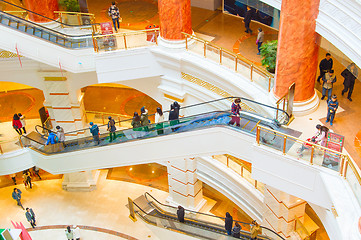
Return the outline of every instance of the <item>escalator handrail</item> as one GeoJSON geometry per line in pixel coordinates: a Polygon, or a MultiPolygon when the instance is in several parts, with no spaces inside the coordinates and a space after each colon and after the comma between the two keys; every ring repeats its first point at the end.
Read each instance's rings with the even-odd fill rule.
{"type": "Polygon", "coordinates": [[[28,137],[29,136],[23,135],[22,135],[20,139],[25,138],[26,138],[39,144],[45,146],[45,144],[37,141],[33,139],[28,137]]]}
{"type": "Polygon", "coordinates": [[[48,20],[50,20],[61,24],[66,26],[73,27],[90,26],[95,25],[99,25],[99,23],[95,23],[84,25],[71,25],[60,22],[54,19],[52,19],[48,17],[44,16],[40,14],[25,8],[14,4],[6,1],[4,0],[0,0],[0,2],[3,2],[17,8],[19,8],[27,12],[29,12],[33,14],[37,15],[48,20]]]}
{"type": "MultiPolygon", "coordinates": [[[[198,103],[182,107],[179,109],[185,109],[198,106],[207,104],[219,101],[235,98],[238,98],[258,104],[272,109],[281,111],[286,114],[288,121],[289,119],[289,114],[285,111],[281,109],[276,108],[272,106],[267,105],[250,99],[239,97],[224,97],[226,98],[222,98],[209,101],[200,103],[198,103]]],[[[65,135],[68,134],[84,131],[89,130],[89,128],[85,128],[83,129],[76,130],[74,131],[66,132],[65,135]]],[[[133,119],[131,118],[127,119],[114,122],[117,124],[118,123],[130,121],[133,119]]],[[[53,131],[50,129],[48,129],[39,125],[36,125],[44,129],[49,131],[49,130],[53,131]]],[[[166,110],[168,111],[164,111],[163,114],[166,113],[170,112],[170,110],[166,110]]],[[[100,127],[107,126],[107,124],[97,126],[100,127]]],[[[149,117],[153,116],[156,114],[151,114],[147,116],[149,117]]]]}
{"type": "MultiPolygon", "coordinates": [[[[167,205],[160,202],[149,193],[147,191],[145,194],[145,198],[150,202],[147,197],[147,195],[148,195],[159,204],[166,207],[172,208],[176,210],[177,210],[177,208],[173,206],[167,205]]],[[[197,214],[203,215],[220,219],[225,220],[225,218],[213,215],[208,214],[206,213],[198,212],[186,209],[184,210],[190,212],[197,214]]],[[[263,226],[260,226],[261,228],[266,229],[271,232],[272,232],[282,239],[284,240],[285,239],[273,230],[263,226]]],[[[235,220],[233,220],[233,222],[237,222],[242,224],[251,226],[253,224],[249,223],[243,222],[235,220]]]]}
{"type": "Polygon", "coordinates": [[[24,19],[7,13],[0,10],[0,14],[1,13],[10,17],[10,18],[14,18],[18,21],[22,22],[26,22],[27,24],[34,25],[34,27],[39,28],[45,30],[43,31],[51,32],[55,35],[59,35],[65,38],[80,39],[85,38],[92,37],[92,34],[76,35],[70,35],[63,33],[57,31],[49,28],[47,28],[43,26],[38,24],[24,19]]]}

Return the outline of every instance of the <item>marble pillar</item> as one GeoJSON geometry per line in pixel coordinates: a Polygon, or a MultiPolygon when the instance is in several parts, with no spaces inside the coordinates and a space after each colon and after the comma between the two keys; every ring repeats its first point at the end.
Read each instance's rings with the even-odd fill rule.
{"type": "Polygon", "coordinates": [[[63,179],[62,186],[63,190],[75,192],[83,192],[92,191],[96,189],[96,185],[99,178],[100,172],[99,170],[95,170],[91,171],[85,171],[70,173],[65,173],[63,177],[63,179]]]}
{"type": "MultiPolygon", "coordinates": [[[[55,19],[55,16],[54,11],[59,11],[58,2],[57,0],[40,0],[42,1],[36,0],[25,0],[25,5],[27,9],[46,17],[51,19],[55,19]]],[[[29,20],[39,23],[48,22],[52,21],[35,14],[29,12],[28,17],[29,15],[29,20]]]]}
{"type": "MultiPolygon", "coordinates": [[[[74,90],[70,89],[68,81],[69,81],[66,77],[62,77],[61,73],[55,72],[42,72],[41,74],[44,80],[45,89],[44,93],[45,99],[44,105],[49,113],[52,124],[54,131],[57,125],[62,126],[65,132],[74,131],[78,129],[82,129],[85,127],[84,112],[81,102],[78,101],[76,96],[74,90]]],[[[80,131],[75,133],[65,135],[67,140],[74,138],[84,137],[84,132],[80,131]]]]}
{"type": "Polygon", "coordinates": [[[281,14],[277,56],[276,75],[274,93],[277,97],[281,97],[286,94],[290,85],[295,82],[296,84],[294,102],[303,102],[312,98],[315,94],[314,88],[318,64],[318,47],[317,42],[319,35],[315,32],[316,20],[318,14],[319,0],[283,0],[281,7],[281,14]]]}
{"type": "Polygon", "coordinates": [[[194,158],[181,158],[183,159],[169,160],[167,166],[168,175],[169,191],[169,196],[167,200],[170,204],[175,206],[180,205],[187,209],[193,210],[197,211],[204,205],[205,201],[203,198],[202,186],[202,182],[197,178],[197,160],[194,158]]]}
{"type": "Polygon", "coordinates": [[[189,33],[187,34],[192,34],[191,17],[191,0],[159,0],[158,3],[159,14],[160,28],[160,35],[163,39],[170,40],[180,40],[184,39],[182,32],[189,33]]]}
{"type": "Polygon", "coordinates": [[[291,238],[292,233],[295,231],[296,218],[298,218],[303,224],[305,212],[306,203],[308,202],[271,187],[267,185],[265,191],[265,196],[264,201],[265,207],[264,220],[262,225],[268,227],[272,229],[285,238],[291,238]]]}

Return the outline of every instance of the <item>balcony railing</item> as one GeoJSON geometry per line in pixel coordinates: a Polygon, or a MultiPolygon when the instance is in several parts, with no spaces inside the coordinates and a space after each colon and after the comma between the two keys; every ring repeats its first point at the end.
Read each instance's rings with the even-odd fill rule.
{"type": "Polygon", "coordinates": [[[337,172],[347,180],[360,205],[361,205],[361,177],[358,169],[348,155],[336,151],[310,142],[306,141],[300,139],[277,131],[263,126],[257,126],[257,131],[256,140],[258,145],[263,145],[280,151],[285,155],[293,156],[312,165],[316,165],[329,168],[337,172]]]}
{"type": "Polygon", "coordinates": [[[270,92],[273,86],[274,82],[274,76],[270,73],[264,69],[254,64],[254,63],[242,56],[234,53],[219,46],[215,44],[190,34],[184,33],[185,41],[187,50],[217,62],[222,65],[239,73],[250,79],[250,81],[254,82],[270,92]]]}

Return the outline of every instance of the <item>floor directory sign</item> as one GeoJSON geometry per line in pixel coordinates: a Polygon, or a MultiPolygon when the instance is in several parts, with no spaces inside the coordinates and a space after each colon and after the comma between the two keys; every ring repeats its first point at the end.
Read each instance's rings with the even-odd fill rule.
{"type": "MultiPolygon", "coordinates": [[[[327,138],[326,147],[330,149],[341,153],[344,143],[344,136],[334,133],[329,131],[327,134],[327,138]]],[[[333,169],[338,171],[339,169],[341,154],[336,154],[332,152],[326,150],[324,154],[323,164],[322,165],[333,169]]]]}

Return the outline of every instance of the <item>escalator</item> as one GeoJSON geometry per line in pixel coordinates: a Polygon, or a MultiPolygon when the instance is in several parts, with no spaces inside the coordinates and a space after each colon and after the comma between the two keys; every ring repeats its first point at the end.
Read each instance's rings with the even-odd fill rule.
{"type": "MultiPolygon", "coordinates": [[[[107,125],[103,125],[99,126],[100,132],[100,144],[95,143],[88,128],[67,132],[65,136],[72,136],[81,134],[85,137],[65,141],[65,148],[60,151],[55,149],[49,150],[45,145],[47,139],[47,135],[50,130],[42,126],[36,126],[36,130],[28,135],[21,137],[22,144],[36,151],[46,155],[58,154],[111,145],[177,134],[209,128],[216,127],[223,127],[255,137],[257,130],[257,125],[267,126],[269,128],[292,135],[294,130],[282,127],[289,122],[289,117],[287,113],[274,107],[262,104],[246,98],[242,98],[243,109],[240,114],[241,122],[241,127],[228,125],[232,115],[228,109],[235,97],[229,97],[183,107],[180,108],[180,115],[182,116],[179,120],[165,121],[161,123],[155,123],[139,128],[130,128],[132,119],[127,119],[116,122],[116,126],[122,128],[116,132],[117,138],[110,143],[107,130],[107,125]],[[267,109],[263,115],[258,113],[253,109],[267,109]],[[269,116],[278,116],[278,120],[269,116]],[[224,109],[223,111],[213,109],[224,109]],[[269,115],[263,116],[267,113],[269,115]]],[[[276,137],[274,132],[264,132],[261,137],[261,141],[266,142],[274,141],[276,137]]],[[[165,120],[170,111],[164,111],[165,120]]]]}
{"type": "Polygon", "coordinates": [[[0,14],[0,24],[7,27],[14,29],[23,33],[52,43],[65,48],[72,49],[83,49],[92,48],[93,44],[91,31],[92,27],[98,24],[90,24],[85,26],[71,25],[66,24],[54,19],[49,18],[24,8],[3,0],[0,0],[1,7],[0,14]],[[70,35],[63,32],[45,27],[43,24],[40,24],[27,20],[26,16],[29,14],[35,15],[39,18],[56,23],[64,27],[80,27],[89,29],[86,34],[82,34],[70,35]],[[14,13],[17,12],[23,12],[26,14],[23,16],[17,16],[9,13],[14,13]],[[9,9],[14,10],[7,12],[3,9],[9,9]]]}
{"type": "MultiPolygon", "coordinates": [[[[161,203],[150,194],[147,192],[133,201],[131,202],[134,206],[129,209],[134,209],[134,214],[149,224],[151,224],[179,232],[203,239],[208,239],[210,240],[215,239],[219,240],[224,239],[237,239],[227,235],[226,231],[224,228],[224,218],[208,214],[185,209],[185,223],[180,223],[177,219],[177,208],[172,206],[161,203]]],[[[261,226],[262,232],[257,239],[268,240],[280,240],[284,239],[279,234],[268,228],[261,226]]],[[[250,234],[252,224],[238,221],[233,221],[239,223],[242,229],[240,239],[245,240],[251,239],[251,232],[250,234]]]]}

